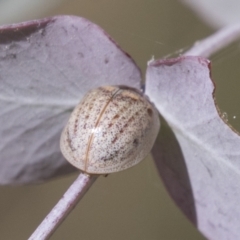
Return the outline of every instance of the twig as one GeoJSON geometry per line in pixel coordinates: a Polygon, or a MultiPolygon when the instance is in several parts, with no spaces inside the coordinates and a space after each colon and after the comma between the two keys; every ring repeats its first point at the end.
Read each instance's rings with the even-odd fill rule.
{"type": "Polygon", "coordinates": [[[198,56],[209,57],[213,54],[240,38],[240,24],[234,24],[236,25],[231,25],[227,27],[221,29],[212,35],[208,37],[201,41],[196,42],[194,46],[183,55],[189,55],[198,56]]]}
{"type": "Polygon", "coordinates": [[[63,196],[51,211],[45,218],[42,222],[30,237],[29,240],[44,240],[49,239],[49,238],[60,224],[61,224],[64,219],[76,205],[78,202],[84,195],[96,179],[98,177],[95,175],[89,175],[84,173],[80,173],[78,177],[68,189],[63,196]]]}

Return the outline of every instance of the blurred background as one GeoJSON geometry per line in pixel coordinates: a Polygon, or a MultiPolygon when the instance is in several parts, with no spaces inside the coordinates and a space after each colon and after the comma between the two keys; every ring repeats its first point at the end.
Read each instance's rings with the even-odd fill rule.
{"type": "MultiPolygon", "coordinates": [[[[175,240],[203,240],[204,238],[193,226],[176,206],[167,193],[159,177],[152,160],[150,156],[141,163],[132,169],[105,177],[100,177],[75,209],[51,238],[53,240],[61,239],[74,240],[78,239],[89,240],[175,240]]],[[[123,49],[131,55],[141,69],[144,77],[147,61],[153,57],[158,58],[178,56],[183,51],[187,50],[194,42],[207,36],[215,31],[212,26],[205,23],[190,9],[179,1],[157,0],[97,0],[0,0],[0,24],[6,24],[61,14],[66,14],[82,16],[97,24],[107,31],[119,44],[123,49]]],[[[7,240],[27,239],[33,231],[55,204],[75,178],[77,174],[39,185],[16,187],[0,186],[0,239],[7,240]]],[[[240,131],[240,111],[239,106],[240,98],[238,89],[240,72],[239,63],[240,58],[239,51],[239,43],[235,43],[212,57],[213,78],[217,86],[216,94],[217,102],[221,111],[227,114],[229,123],[240,131]]]]}

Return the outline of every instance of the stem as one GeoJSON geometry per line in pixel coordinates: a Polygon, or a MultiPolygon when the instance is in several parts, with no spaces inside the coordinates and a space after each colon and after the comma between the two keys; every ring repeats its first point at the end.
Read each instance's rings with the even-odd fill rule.
{"type": "Polygon", "coordinates": [[[240,36],[240,24],[234,24],[236,25],[231,25],[227,27],[221,29],[212,35],[208,37],[203,40],[196,42],[194,46],[183,55],[185,55],[202,56],[207,58],[221,49],[232,43],[237,40],[240,36]]]}
{"type": "Polygon", "coordinates": [[[96,179],[98,177],[95,175],[89,175],[84,173],[80,173],[76,180],[73,183],[68,189],[63,196],[51,211],[45,218],[30,237],[28,240],[44,240],[48,239],[62,222],[65,218],[76,205],[78,202],[84,195],[96,179]]]}

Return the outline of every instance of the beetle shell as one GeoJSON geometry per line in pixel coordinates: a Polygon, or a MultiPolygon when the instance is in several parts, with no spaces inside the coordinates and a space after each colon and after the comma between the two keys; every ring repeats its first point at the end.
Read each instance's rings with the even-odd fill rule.
{"type": "Polygon", "coordinates": [[[90,91],[74,109],[66,126],[62,133],[60,144],[61,150],[66,159],[73,165],[86,173],[95,174],[106,174],[123,170],[133,166],[140,162],[150,151],[156,139],[160,125],[157,111],[153,105],[143,93],[135,89],[124,86],[105,86],[90,91]]]}

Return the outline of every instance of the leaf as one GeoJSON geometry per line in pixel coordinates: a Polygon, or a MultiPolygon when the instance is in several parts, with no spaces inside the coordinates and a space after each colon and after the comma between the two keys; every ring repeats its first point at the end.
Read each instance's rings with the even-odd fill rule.
{"type": "Polygon", "coordinates": [[[239,23],[240,17],[239,12],[240,6],[240,2],[237,0],[220,1],[218,0],[200,0],[202,1],[196,0],[181,0],[181,2],[185,4],[197,13],[202,20],[207,23],[211,26],[218,28],[228,25],[232,24],[239,23]]]}
{"type": "Polygon", "coordinates": [[[38,182],[55,176],[73,171],[72,167],[65,161],[60,152],[59,143],[60,134],[73,108],[88,90],[103,85],[128,85],[140,89],[140,72],[131,58],[123,52],[109,36],[99,27],[83,18],[71,16],[61,16],[6,26],[0,28],[0,135],[1,139],[0,146],[0,184],[14,184],[38,182]]]}
{"type": "Polygon", "coordinates": [[[165,123],[163,124],[158,138],[155,144],[152,152],[159,172],[170,194],[174,199],[177,204],[202,233],[209,239],[224,240],[233,240],[240,239],[239,223],[240,221],[240,189],[239,185],[240,179],[240,137],[220,118],[213,99],[214,85],[210,78],[209,67],[209,61],[199,57],[181,57],[176,59],[160,60],[150,62],[147,71],[146,93],[154,103],[171,128],[170,130],[165,123]]]}

